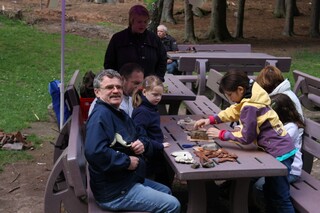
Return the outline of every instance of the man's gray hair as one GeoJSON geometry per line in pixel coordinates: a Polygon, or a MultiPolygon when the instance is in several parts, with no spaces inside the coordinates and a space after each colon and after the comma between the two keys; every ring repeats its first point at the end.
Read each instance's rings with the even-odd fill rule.
{"type": "Polygon", "coordinates": [[[93,82],[93,87],[96,88],[100,88],[101,84],[101,83],[103,80],[106,75],[109,78],[115,78],[113,77],[120,79],[122,83],[122,78],[120,74],[116,71],[112,69],[106,69],[104,70],[103,70],[96,75],[93,82]]]}
{"type": "Polygon", "coordinates": [[[160,25],[156,28],[159,30],[162,30],[166,32],[167,32],[168,29],[167,28],[165,25],[160,25]]]}

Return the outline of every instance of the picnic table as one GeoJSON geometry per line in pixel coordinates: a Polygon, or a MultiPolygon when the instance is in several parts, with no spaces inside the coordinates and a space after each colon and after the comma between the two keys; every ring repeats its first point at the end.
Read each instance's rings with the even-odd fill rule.
{"type": "Polygon", "coordinates": [[[179,60],[179,65],[178,69],[183,72],[187,72],[189,75],[194,69],[195,63],[197,59],[206,59],[208,63],[209,68],[215,69],[219,71],[226,71],[231,68],[242,69],[246,71],[251,73],[260,71],[264,66],[268,64],[273,65],[279,68],[283,72],[287,72],[290,70],[291,58],[289,57],[278,57],[264,53],[246,52],[188,52],[184,51],[180,52],[178,51],[176,52],[168,52],[168,56],[174,59],[179,60]]]}
{"type": "MultiPolygon", "coordinates": [[[[209,142],[191,142],[187,140],[187,129],[186,125],[179,125],[178,121],[182,121],[186,118],[193,120],[197,120],[201,118],[207,118],[207,115],[167,115],[161,117],[161,126],[167,142],[171,144],[169,147],[164,149],[164,154],[167,161],[175,172],[176,176],[179,180],[186,181],[188,186],[188,207],[187,212],[206,212],[206,182],[216,180],[232,180],[230,195],[230,212],[236,212],[243,213],[248,212],[248,199],[249,185],[251,178],[265,176],[283,176],[287,175],[287,170],[285,166],[278,161],[272,156],[262,151],[258,151],[256,145],[242,145],[237,143],[215,140],[219,147],[223,148],[229,152],[238,155],[236,162],[229,162],[219,163],[215,161],[215,167],[211,168],[202,168],[194,169],[188,164],[177,163],[171,154],[176,151],[187,150],[193,155],[193,148],[183,148],[183,144],[195,144],[202,146],[209,142]]],[[[215,127],[222,129],[231,128],[224,124],[220,124],[215,127]]],[[[194,159],[198,161],[198,158],[194,156],[194,159]]]]}
{"type": "Polygon", "coordinates": [[[165,115],[169,114],[170,115],[177,115],[179,110],[180,104],[185,100],[194,100],[196,99],[196,95],[184,84],[175,76],[171,74],[166,74],[165,76],[165,80],[164,84],[166,88],[167,91],[163,94],[161,102],[159,104],[159,108],[160,114],[165,115]],[[166,105],[168,105],[168,110],[166,106],[166,105]]]}

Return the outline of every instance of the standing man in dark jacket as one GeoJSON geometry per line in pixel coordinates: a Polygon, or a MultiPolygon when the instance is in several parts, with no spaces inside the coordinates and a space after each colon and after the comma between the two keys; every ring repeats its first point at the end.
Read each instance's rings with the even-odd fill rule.
{"type": "Polygon", "coordinates": [[[98,99],[94,108],[86,124],[86,132],[85,155],[89,164],[90,184],[93,194],[97,203],[101,208],[114,211],[139,211],[180,213],[180,204],[178,200],[171,195],[171,190],[167,187],[154,181],[145,178],[145,172],[146,170],[143,155],[148,155],[152,147],[148,137],[137,129],[132,119],[123,110],[119,109],[122,99],[123,94],[122,87],[122,79],[118,71],[110,70],[104,70],[95,77],[94,82],[94,88],[96,96],[98,99]]]}
{"type": "Polygon", "coordinates": [[[113,35],[110,41],[105,55],[104,66],[105,69],[110,69],[119,70],[122,65],[131,62],[137,63],[144,68],[145,76],[152,75],[157,75],[163,82],[166,69],[166,52],[164,47],[157,35],[147,29],[150,18],[148,10],[143,5],[134,5],[129,12],[129,27],[113,35]]]}
{"type": "MultiPolygon", "coordinates": [[[[157,34],[164,46],[166,50],[166,52],[171,51],[178,51],[177,43],[175,39],[176,38],[174,38],[168,34],[168,30],[166,26],[164,25],[159,25],[157,28],[157,34]]],[[[176,60],[174,60],[168,57],[167,60],[167,72],[171,74],[177,74],[181,73],[178,71],[178,61],[176,60]]]]}

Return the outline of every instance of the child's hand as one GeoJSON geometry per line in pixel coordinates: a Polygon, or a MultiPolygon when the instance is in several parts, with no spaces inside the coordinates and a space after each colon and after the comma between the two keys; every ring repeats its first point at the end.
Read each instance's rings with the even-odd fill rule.
{"type": "Polygon", "coordinates": [[[206,125],[209,125],[210,124],[210,120],[208,119],[201,119],[197,121],[196,121],[194,125],[194,128],[197,129],[202,128],[206,125]]]}
{"type": "Polygon", "coordinates": [[[165,142],[163,143],[162,143],[164,147],[165,148],[170,146],[170,143],[166,142],[165,142]]]}
{"type": "Polygon", "coordinates": [[[208,129],[206,133],[207,133],[208,136],[214,138],[218,138],[219,136],[220,130],[216,128],[212,127],[208,129]]]}
{"type": "Polygon", "coordinates": [[[131,144],[131,148],[135,154],[139,155],[143,153],[145,151],[144,146],[144,145],[139,139],[135,141],[131,144]]]}

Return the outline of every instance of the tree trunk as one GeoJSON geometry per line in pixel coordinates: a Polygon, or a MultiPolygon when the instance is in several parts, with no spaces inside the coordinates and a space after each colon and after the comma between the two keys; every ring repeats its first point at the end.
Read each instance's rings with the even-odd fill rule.
{"type": "MultiPolygon", "coordinates": [[[[285,0],[276,0],[276,2],[274,12],[274,16],[278,18],[282,18],[286,16],[285,0]]],[[[299,16],[300,14],[300,12],[297,6],[296,1],[293,6],[293,16],[299,16]]]]}
{"type": "Polygon", "coordinates": [[[152,2],[152,7],[150,11],[149,12],[151,17],[149,27],[148,25],[148,30],[153,31],[151,32],[157,33],[157,27],[160,23],[164,0],[159,0],[153,3],[152,2]]]}
{"type": "Polygon", "coordinates": [[[173,16],[174,0],[164,0],[162,13],[161,20],[162,22],[166,22],[174,24],[176,24],[176,22],[173,16]]]}
{"type": "Polygon", "coordinates": [[[226,9],[227,5],[226,4],[226,0],[212,0],[211,18],[209,31],[208,33],[209,39],[215,39],[215,40],[220,42],[226,40],[231,39],[232,37],[229,32],[227,28],[226,19],[226,9]]]}
{"type": "Polygon", "coordinates": [[[292,36],[293,32],[294,24],[294,19],[293,12],[295,0],[285,0],[286,12],[285,24],[284,28],[283,35],[288,36],[292,36]]]}
{"type": "Polygon", "coordinates": [[[320,10],[320,1],[318,0],[312,0],[311,16],[310,23],[310,37],[318,37],[320,36],[319,29],[320,10]]]}
{"type": "Polygon", "coordinates": [[[273,11],[274,16],[278,18],[282,18],[285,17],[285,0],[276,0],[274,12],[273,11]]]}
{"type": "Polygon", "coordinates": [[[186,43],[188,41],[192,43],[195,43],[197,39],[196,39],[194,31],[194,21],[193,17],[192,6],[189,2],[189,0],[186,0],[184,1],[185,5],[185,39],[186,43]]]}
{"type": "Polygon", "coordinates": [[[238,7],[236,19],[236,25],[235,38],[243,38],[243,28],[244,16],[245,0],[238,0],[238,7]]]}

